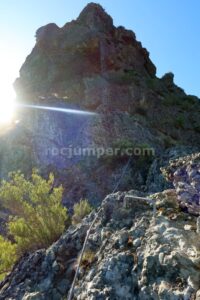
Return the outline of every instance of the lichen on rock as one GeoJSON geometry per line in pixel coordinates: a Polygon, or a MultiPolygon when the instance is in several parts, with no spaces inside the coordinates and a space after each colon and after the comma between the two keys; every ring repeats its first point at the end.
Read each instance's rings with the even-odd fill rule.
{"type": "Polygon", "coordinates": [[[179,204],[182,209],[186,209],[188,212],[198,216],[200,216],[200,152],[192,155],[179,158],[175,160],[170,161],[170,165],[166,168],[162,169],[163,172],[167,179],[173,182],[174,187],[175,187],[179,204]]]}
{"type": "MultiPolygon", "coordinates": [[[[154,299],[191,299],[200,288],[199,255],[200,240],[195,228],[196,217],[190,216],[186,213],[179,210],[175,190],[167,190],[162,193],[151,195],[156,204],[157,211],[154,219],[151,204],[143,200],[134,200],[134,196],[141,194],[136,191],[120,192],[106,196],[101,206],[102,210],[97,221],[94,226],[89,237],[86,249],[86,260],[82,262],[74,292],[75,299],[129,299],[133,300],[154,299]],[[125,199],[132,196],[133,204],[125,207],[125,199]]],[[[62,237],[47,250],[41,250],[23,257],[19,263],[15,266],[11,274],[0,284],[0,299],[36,299],[52,299],[64,299],[69,291],[86,233],[96,213],[92,212],[83,222],[75,227],[70,227],[62,237]]]]}

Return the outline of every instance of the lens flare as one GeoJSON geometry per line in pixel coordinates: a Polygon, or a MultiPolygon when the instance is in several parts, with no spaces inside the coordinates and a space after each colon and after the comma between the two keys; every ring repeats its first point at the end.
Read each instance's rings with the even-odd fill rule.
{"type": "Polygon", "coordinates": [[[52,111],[63,112],[61,113],[75,114],[84,115],[93,116],[97,115],[97,113],[86,111],[74,109],[64,108],[57,107],[45,106],[33,105],[21,104],[16,105],[23,108],[25,108],[36,109],[52,111]]]}

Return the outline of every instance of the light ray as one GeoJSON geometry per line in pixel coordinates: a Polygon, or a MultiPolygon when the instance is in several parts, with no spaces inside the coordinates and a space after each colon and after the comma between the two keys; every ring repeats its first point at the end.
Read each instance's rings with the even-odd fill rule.
{"type": "Polygon", "coordinates": [[[18,107],[20,107],[34,109],[38,109],[42,110],[55,111],[65,113],[74,114],[85,115],[89,115],[94,116],[98,114],[94,112],[92,112],[86,111],[74,109],[64,108],[55,107],[47,106],[34,105],[22,104],[17,104],[18,107]]]}

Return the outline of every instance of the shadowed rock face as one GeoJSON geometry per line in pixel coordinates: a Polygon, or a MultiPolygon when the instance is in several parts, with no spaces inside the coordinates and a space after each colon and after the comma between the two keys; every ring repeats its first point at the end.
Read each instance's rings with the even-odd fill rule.
{"type": "Polygon", "coordinates": [[[120,187],[123,191],[132,187],[145,191],[161,191],[165,184],[159,169],[162,164],[159,160],[169,160],[167,156],[176,147],[182,146],[180,153],[187,154],[186,150],[192,146],[199,148],[200,138],[200,127],[199,118],[200,106],[198,98],[186,95],[183,90],[174,84],[172,73],[168,73],[160,79],[156,77],[156,69],[149,57],[149,53],[136,38],[135,34],[121,26],[115,27],[111,18],[99,4],[91,3],[86,6],[77,19],[66,24],[61,28],[52,23],[38,29],[36,33],[36,43],[31,53],[26,59],[20,71],[20,76],[15,83],[18,101],[30,104],[55,106],[65,108],[75,108],[93,111],[97,113],[97,117],[72,115],[54,112],[21,109],[19,113],[20,123],[8,134],[1,137],[0,152],[0,171],[1,177],[5,177],[9,171],[20,169],[28,175],[35,165],[45,174],[52,170],[57,176],[58,182],[64,183],[66,202],[78,200],[83,197],[87,197],[94,203],[98,202],[113,189],[119,177],[123,166],[127,158],[105,157],[99,159],[95,156],[87,157],[80,155],[68,159],[66,147],[81,148],[87,147],[104,148],[128,145],[141,146],[146,146],[155,150],[157,160],[148,171],[154,157],[133,157],[129,174],[120,187]]]}

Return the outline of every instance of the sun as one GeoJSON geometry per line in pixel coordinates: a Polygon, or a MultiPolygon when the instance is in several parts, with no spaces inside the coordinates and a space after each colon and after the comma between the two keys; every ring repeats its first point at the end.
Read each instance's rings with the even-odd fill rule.
{"type": "Polygon", "coordinates": [[[0,81],[1,85],[0,92],[0,129],[10,127],[14,120],[15,106],[15,100],[16,96],[13,85],[14,80],[17,76],[15,71],[16,67],[16,64],[14,59],[10,59],[12,56],[12,51],[11,53],[9,49],[5,49],[4,48],[0,49],[2,50],[0,58],[0,81]]]}
{"type": "Polygon", "coordinates": [[[0,108],[0,124],[4,124],[11,123],[13,118],[14,112],[13,101],[7,101],[7,103],[1,103],[0,108]]]}
{"type": "Polygon", "coordinates": [[[12,123],[14,116],[15,104],[14,97],[14,93],[11,88],[9,91],[1,91],[0,96],[0,126],[6,125],[12,123]]]}

